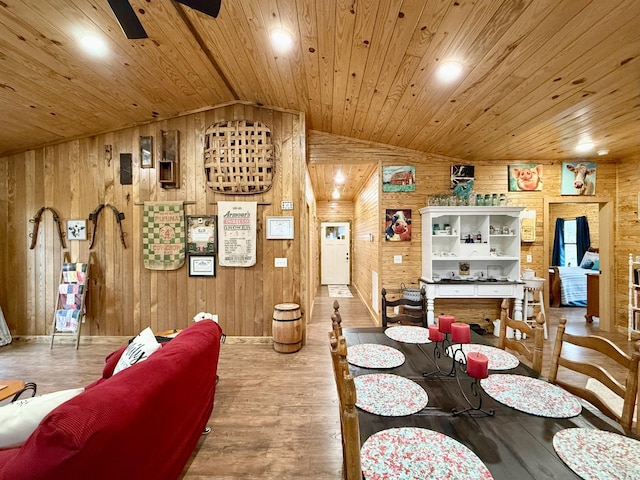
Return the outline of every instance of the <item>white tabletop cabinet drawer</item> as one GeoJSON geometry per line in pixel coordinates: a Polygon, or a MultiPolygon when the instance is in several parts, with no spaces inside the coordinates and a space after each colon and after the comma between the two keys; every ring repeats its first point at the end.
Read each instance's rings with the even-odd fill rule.
{"type": "Polygon", "coordinates": [[[509,285],[499,284],[497,285],[477,285],[478,293],[477,291],[479,297],[511,297],[515,296],[515,285],[509,285]]]}
{"type": "Polygon", "coordinates": [[[453,284],[455,285],[437,285],[437,297],[475,297],[475,286],[473,285],[453,284]]]}

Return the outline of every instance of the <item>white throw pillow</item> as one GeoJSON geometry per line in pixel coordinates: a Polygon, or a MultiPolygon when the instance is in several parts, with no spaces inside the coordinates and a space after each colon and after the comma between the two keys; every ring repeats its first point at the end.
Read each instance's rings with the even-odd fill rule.
{"type": "Polygon", "coordinates": [[[161,347],[161,345],[156,339],[150,327],[146,327],[139,335],[134,338],[122,354],[114,370],[113,375],[114,375],[136,363],[146,360],[149,356],[161,347]]]}
{"type": "Polygon", "coordinates": [[[38,426],[47,414],[63,403],[83,392],[85,388],[79,388],[60,391],[16,401],[0,408],[0,449],[17,447],[23,444],[38,426]]]}
{"type": "Polygon", "coordinates": [[[599,253],[595,252],[592,252],[586,251],[580,263],[580,267],[584,268],[592,268],[596,260],[599,260],[599,253]],[[590,267],[585,266],[590,263],[590,267]]]}

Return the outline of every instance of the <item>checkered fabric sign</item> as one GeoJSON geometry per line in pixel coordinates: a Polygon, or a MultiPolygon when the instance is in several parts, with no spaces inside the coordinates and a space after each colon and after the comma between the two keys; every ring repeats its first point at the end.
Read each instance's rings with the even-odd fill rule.
{"type": "Polygon", "coordinates": [[[145,268],[153,270],[175,270],[181,268],[185,261],[185,228],[183,202],[145,202],[143,218],[143,257],[145,268]]]}

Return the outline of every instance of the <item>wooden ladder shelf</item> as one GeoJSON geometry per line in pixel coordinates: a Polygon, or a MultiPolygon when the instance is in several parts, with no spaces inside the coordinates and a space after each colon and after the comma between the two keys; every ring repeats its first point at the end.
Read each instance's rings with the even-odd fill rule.
{"type": "Polygon", "coordinates": [[[55,336],[75,336],[75,348],[78,350],[81,327],[86,313],[85,302],[89,281],[89,263],[63,263],[60,278],[60,283],[58,288],[56,302],[56,307],[53,318],[51,340],[50,348],[52,348],[55,336]]]}

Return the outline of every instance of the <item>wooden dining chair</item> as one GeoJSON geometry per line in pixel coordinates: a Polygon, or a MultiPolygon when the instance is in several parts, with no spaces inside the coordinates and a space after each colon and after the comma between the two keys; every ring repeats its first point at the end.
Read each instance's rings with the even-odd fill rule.
{"type": "MultiPolygon", "coordinates": [[[[635,343],[633,353],[629,356],[610,340],[596,335],[582,336],[566,333],[566,318],[562,316],[557,330],[549,377],[549,381],[586,400],[607,416],[615,420],[627,429],[631,429],[637,400],[638,388],[638,376],[640,357],[640,341],[635,343]],[[558,379],[559,366],[574,371],[592,379],[587,381],[587,384],[558,379]],[[625,372],[625,381],[624,385],[601,365],[604,359],[610,359],[622,366],[625,372]],[[582,360],[576,359],[576,354],[572,355],[565,350],[565,356],[562,349],[566,344],[570,344],[581,347],[580,356],[582,360]],[[614,397],[615,401],[607,400],[610,396],[614,397]]],[[[640,432],[640,427],[636,426],[637,431],[640,432]]]]}
{"type": "Polygon", "coordinates": [[[342,336],[338,336],[333,330],[329,332],[330,348],[339,402],[343,458],[343,480],[362,480],[362,475],[360,455],[360,441],[359,420],[356,405],[356,392],[354,380],[350,373],[347,358],[347,350],[346,339],[342,336]]]}
{"type": "Polygon", "coordinates": [[[500,329],[497,347],[504,350],[507,348],[513,350],[522,355],[532,364],[531,368],[540,374],[542,369],[544,338],[544,328],[545,318],[543,313],[539,312],[536,318],[536,324],[532,326],[523,321],[511,319],[508,314],[509,304],[509,300],[504,298],[501,305],[500,329]],[[507,337],[508,327],[519,331],[523,334],[523,338],[528,338],[533,339],[532,349],[524,340],[512,339],[507,337]]]}
{"type": "Polygon", "coordinates": [[[340,306],[338,301],[334,299],[333,305],[334,311],[331,316],[332,324],[332,330],[336,333],[337,338],[342,335],[342,328],[341,324],[342,320],[341,315],[339,311],[340,306]]]}
{"type": "Polygon", "coordinates": [[[426,290],[422,287],[419,300],[414,300],[402,297],[394,300],[387,299],[387,290],[382,288],[382,325],[385,330],[389,324],[409,325],[427,327],[426,290]],[[395,314],[391,312],[395,307],[399,307],[400,312],[395,314]]]}

